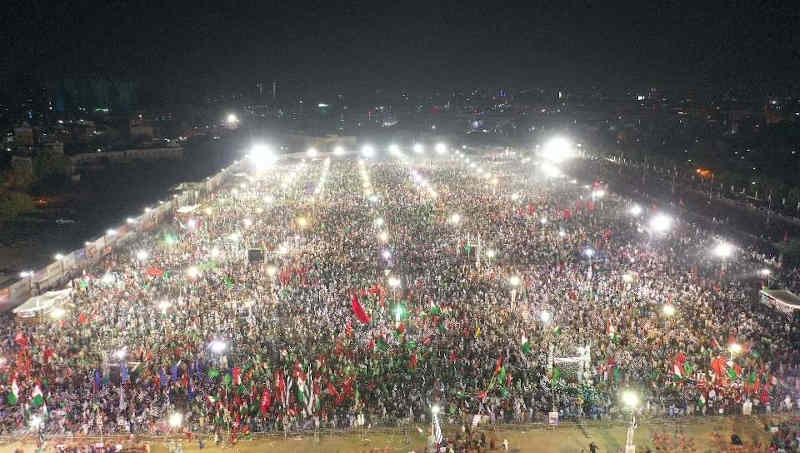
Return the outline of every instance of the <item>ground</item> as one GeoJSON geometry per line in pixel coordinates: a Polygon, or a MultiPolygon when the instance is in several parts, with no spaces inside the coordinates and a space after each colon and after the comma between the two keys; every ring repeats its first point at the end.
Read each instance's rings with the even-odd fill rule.
{"type": "MultiPolygon", "coordinates": [[[[251,440],[239,441],[235,447],[220,448],[207,445],[201,451],[196,441],[189,443],[184,442],[183,451],[187,453],[194,452],[213,453],[225,451],[246,453],[269,452],[303,453],[308,452],[333,453],[368,452],[372,449],[382,452],[402,453],[424,451],[424,438],[415,430],[409,433],[407,444],[402,431],[386,432],[369,432],[362,438],[361,433],[329,435],[322,435],[318,441],[312,436],[289,436],[286,440],[281,436],[272,436],[251,440]]],[[[601,452],[616,452],[625,445],[626,431],[624,424],[617,423],[610,427],[606,424],[589,424],[581,427],[574,424],[564,424],[556,428],[547,428],[540,425],[533,427],[515,427],[497,430],[495,434],[499,444],[506,438],[509,443],[509,451],[522,453],[533,452],[550,452],[559,453],[588,451],[589,442],[594,442],[601,452]]],[[[763,446],[767,444],[770,435],[763,428],[764,420],[756,417],[716,417],[712,418],[687,418],[642,422],[636,431],[635,441],[638,452],[645,452],[649,448],[655,451],[654,435],[666,433],[673,436],[677,433],[693,440],[694,450],[671,450],[678,452],[717,452],[721,451],[711,434],[720,433],[725,441],[725,446],[730,445],[730,435],[735,432],[748,446],[757,440],[763,446]]],[[[23,448],[25,452],[34,451],[32,444],[23,445],[19,442],[0,446],[0,453],[12,452],[17,448],[23,448]]],[[[156,442],[150,445],[153,453],[166,453],[170,450],[164,442],[156,442]]],[[[460,427],[444,427],[444,433],[451,433],[460,427]]],[[[766,451],[766,447],[756,450],[736,450],[741,451],[766,451]]],[[[496,451],[503,451],[501,444],[496,451]]],[[[488,430],[487,435],[494,431],[488,430]]]]}

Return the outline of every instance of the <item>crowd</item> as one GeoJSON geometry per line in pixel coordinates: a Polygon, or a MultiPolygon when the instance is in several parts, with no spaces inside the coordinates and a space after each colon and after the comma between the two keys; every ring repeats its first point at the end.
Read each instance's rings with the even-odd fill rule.
{"type": "Polygon", "coordinates": [[[36,320],[17,320],[8,315],[1,320],[0,429],[4,434],[25,432],[102,434],[180,431],[211,432],[237,439],[252,432],[404,424],[426,427],[435,411],[443,421],[463,423],[543,420],[554,408],[563,417],[610,417],[625,411],[618,394],[633,389],[640,397],[639,412],[657,415],[741,413],[747,401],[754,413],[793,408],[798,402],[798,353],[791,318],[759,303],[756,293],[763,258],[741,246],[726,260],[709,253],[720,239],[676,218],[669,231],[654,231],[648,221],[658,210],[650,206],[633,216],[630,203],[597,184],[586,187],[565,178],[549,178],[531,162],[505,156],[468,160],[454,156],[438,161],[327,159],[283,162],[265,171],[243,174],[201,204],[105,256],[100,263],[71,281],[71,303],[36,320]],[[584,356],[588,361],[558,359],[584,356]]]}

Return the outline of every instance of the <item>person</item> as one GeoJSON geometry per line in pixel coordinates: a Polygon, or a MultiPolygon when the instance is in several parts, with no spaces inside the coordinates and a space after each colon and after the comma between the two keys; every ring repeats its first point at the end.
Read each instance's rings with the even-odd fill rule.
{"type": "Polygon", "coordinates": [[[596,444],[592,441],[591,443],[590,441],[589,447],[590,453],[596,453],[598,452],[598,448],[596,444]]]}

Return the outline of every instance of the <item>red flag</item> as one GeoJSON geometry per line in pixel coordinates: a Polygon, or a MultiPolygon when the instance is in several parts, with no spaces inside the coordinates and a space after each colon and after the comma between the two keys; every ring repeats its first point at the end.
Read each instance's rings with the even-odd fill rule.
{"type": "Polygon", "coordinates": [[[14,340],[17,345],[24,349],[27,345],[28,343],[27,338],[23,335],[22,331],[19,331],[16,335],[14,340]]]}
{"type": "Polygon", "coordinates": [[[533,204],[528,204],[528,211],[529,215],[535,214],[534,213],[534,208],[533,204]]]}
{"type": "Polygon", "coordinates": [[[240,367],[234,367],[232,371],[232,376],[234,385],[241,385],[241,376],[242,368],[240,367]]]}
{"type": "Polygon", "coordinates": [[[260,408],[262,415],[266,415],[266,413],[269,409],[272,401],[271,396],[269,389],[265,387],[262,393],[260,408]]]}
{"type": "Polygon", "coordinates": [[[412,369],[412,370],[416,368],[418,363],[418,358],[416,354],[413,354],[411,358],[410,357],[409,368],[412,369]]]}
{"type": "Polygon", "coordinates": [[[362,323],[367,324],[370,322],[370,318],[368,314],[364,310],[359,301],[357,295],[354,294],[351,303],[355,315],[362,323]]]}
{"type": "Polygon", "coordinates": [[[563,213],[563,217],[566,221],[567,220],[571,218],[571,214],[569,209],[564,209],[563,213]]]}

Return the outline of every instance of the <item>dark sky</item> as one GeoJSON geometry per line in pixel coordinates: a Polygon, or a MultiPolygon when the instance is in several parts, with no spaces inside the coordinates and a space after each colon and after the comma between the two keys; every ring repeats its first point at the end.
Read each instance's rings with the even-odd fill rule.
{"type": "Polygon", "coordinates": [[[20,72],[50,75],[86,73],[136,77],[147,76],[160,83],[204,87],[252,87],[257,80],[289,80],[321,90],[389,89],[467,86],[474,84],[488,86],[582,85],[587,86],[685,86],[703,89],[768,87],[767,91],[785,89],[800,69],[800,8],[792,1],[765,2],[589,1],[579,2],[557,1],[511,3],[500,1],[385,2],[375,1],[336,2],[266,1],[78,1],[15,0],[3,7],[8,17],[0,24],[1,76],[10,79],[20,72]]]}

